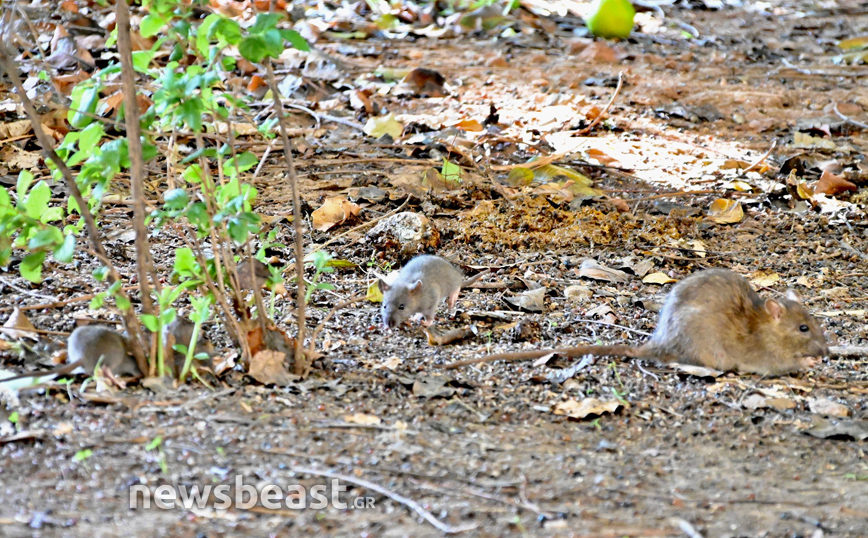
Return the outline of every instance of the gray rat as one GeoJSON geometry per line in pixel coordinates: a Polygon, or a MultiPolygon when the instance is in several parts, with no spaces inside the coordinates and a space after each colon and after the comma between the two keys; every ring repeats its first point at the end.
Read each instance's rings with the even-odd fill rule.
{"type": "Polygon", "coordinates": [[[93,374],[98,364],[107,369],[117,376],[141,376],[140,372],[133,357],[129,355],[127,340],[123,335],[105,326],[99,325],[85,325],[75,329],[70,336],[67,343],[67,363],[51,370],[23,374],[3,379],[0,382],[4,382],[29,377],[38,377],[52,375],[61,375],[84,372],[89,375],[93,374]]]}
{"type": "Polygon", "coordinates": [[[653,360],[662,363],[679,362],[727,371],[731,370],[766,375],[778,375],[814,366],[814,357],[823,357],[829,353],[828,345],[817,322],[804,307],[796,293],[789,291],[785,300],[762,299],[743,277],[727,269],[711,269],[692,274],[673,287],[660,313],[657,327],[648,342],[641,346],[617,345],[586,346],[492,355],[449,364],[444,368],[453,368],[470,364],[498,360],[522,360],[535,359],[554,352],[573,357],[588,355],[602,356],[611,355],[653,360]]]}
{"type": "MultiPolygon", "coordinates": [[[[167,344],[167,349],[171,350],[173,345],[178,345],[189,346],[193,336],[194,324],[190,321],[179,314],[174,320],[164,327],[163,332],[163,341],[167,344]]],[[[200,332],[198,340],[195,347],[194,353],[206,352],[209,356],[207,359],[199,361],[194,359],[194,365],[199,366],[204,366],[210,369],[213,367],[211,356],[214,350],[213,346],[209,340],[200,332]]],[[[173,361],[175,372],[175,377],[179,376],[186,360],[186,355],[176,350],[172,350],[173,361]]],[[[166,355],[168,358],[168,351],[166,355]]]]}
{"type": "Polygon", "coordinates": [[[397,278],[390,285],[381,279],[377,283],[384,296],[381,309],[381,320],[384,328],[394,328],[413,316],[420,315],[424,318],[423,324],[428,327],[434,322],[436,311],[444,299],[448,299],[448,308],[453,308],[461,289],[470,285],[489,272],[486,270],[465,281],[463,274],[450,262],[440,257],[431,255],[421,255],[414,258],[402,268],[397,278]]]}

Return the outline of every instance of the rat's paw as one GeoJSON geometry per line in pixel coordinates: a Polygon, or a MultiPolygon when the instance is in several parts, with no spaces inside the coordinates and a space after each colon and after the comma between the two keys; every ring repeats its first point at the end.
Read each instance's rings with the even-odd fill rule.
{"type": "Polygon", "coordinates": [[[822,359],[814,357],[805,357],[800,359],[799,364],[801,369],[812,369],[817,367],[822,361],[822,359]]]}

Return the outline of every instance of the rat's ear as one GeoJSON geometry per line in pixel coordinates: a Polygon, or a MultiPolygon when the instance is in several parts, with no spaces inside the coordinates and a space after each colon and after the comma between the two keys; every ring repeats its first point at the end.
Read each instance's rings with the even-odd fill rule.
{"type": "Polygon", "coordinates": [[[765,308],[766,312],[770,315],[773,320],[778,321],[782,317],[784,310],[783,306],[780,303],[773,299],[767,299],[765,302],[765,308]]]}
{"type": "Polygon", "coordinates": [[[417,281],[410,286],[409,285],[408,291],[412,294],[414,294],[419,293],[422,289],[422,282],[421,280],[417,280],[417,281]]]}
{"type": "Polygon", "coordinates": [[[391,286],[388,284],[382,279],[378,279],[377,283],[379,290],[383,293],[385,293],[391,289],[391,286]]]}
{"type": "Polygon", "coordinates": [[[802,303],[802,299],[799,293],[792,289],[788,289],[786,294],[786,298],[790,300],[798,303],[802,303]]]}

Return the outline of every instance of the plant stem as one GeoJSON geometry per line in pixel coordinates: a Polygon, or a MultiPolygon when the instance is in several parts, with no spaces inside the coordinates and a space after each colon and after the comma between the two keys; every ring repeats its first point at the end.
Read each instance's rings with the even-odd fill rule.
{"type": "Polygon", "coordinates": [[[288,136],[283,110],[271,60],[266,58],[265,63],[267,71],[268,83],[271,90],[274,103],[274,112],[278,120],[284,153],[287,164],[293,204],[293,223],[295,238],[295,259],[297,294],[297,302],[296,309],[298,326],[294,360],[294,374],[302,376],[307,370],[307,360],[304,347],[306,304],[305,299],[303,234],[301,205],[297,183],[297,179],[292,152],[292,144],[288,136]]]}

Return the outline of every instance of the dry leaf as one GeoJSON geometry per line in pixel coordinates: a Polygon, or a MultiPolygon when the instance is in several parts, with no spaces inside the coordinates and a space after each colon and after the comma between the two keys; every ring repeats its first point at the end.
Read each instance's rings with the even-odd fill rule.
{"type": "Polygon", "coordinates": [[[623,282],[629,280],[629,276],[626,272],[602,266],[592,259],[587,259],[582,262],[579,273],[579,276],[587,278],[609,282],[623,282]]]}
{"type": "Polygon", "coordinates": [[[504,298],[507,303],[515,307],[531,312],[542,312],[544,309],[544,301],[546,294],[546,288],[540,288],[525,291],[516,296],[504,298]]]}
{"type": "Polygon", "coordinates": [[[676,282],[676,280],[672,278],[664,272],[656,272],[645,276],[642,280],[643,283],[664,284],[676,282]]]}
{"type": "Polygon", "coordinates": [[[779,282],[780,280],[780,276],[777,272],[772,272],[758,271],[751,276],[750,281],[759,287],[769,287],[779,282]]]}
{"type": "Polygon", "coordinates": [[[829,421],[815,416],[812,420],[812,426],[808,430],[804,430],[804,433],[819,438],[850,438],[862,441],[868,439],[868,420],[829,421]]]}
{"type": "Polygon", "coordinates": [[[336,225],[340,224],[357,215],[361,209],[358,205],[353,203],[341,196],[327,198],[321,207],[316,210],[312,213],[313,228],[320,231],[326,231],[336,225]]]}
{"type": "Polygon", "coordinates": [[[813,192],[833,196],[844,192],[857,190],[857,186],[849,181],[826,170],[825,170],[818,181],[814,186],[813,192]]]}
{"type": "Polygon", "coordinates": [[[828,399],[813,399],[813,398],[809,400],[809,408],[812,413],[843,418],[844,417],[850,416],[850,409],[844,405],[832,401],[828,399]]]}
{"type": "Polygon", "coordinates": [[[570,399],[566,401],[560,402],[554,406],[553,411],[554,415],[565,415],[571,418],[579,419],[583,419],[590,415],[602,415],[606,413],[615,413],[622,405],[619,401],[614,400],[603,402],[595,398],[586,398],[580,402],[570,399]]]}
{"type": "Polygon", "coordinates": [[[362,413],[357,413],[352,415],[347,415],[343,417],[344,421],[348,423],[363,425],[378,425],[382,422],[380,418],[376,416],[362,413]]]}
{"type": "Polygon", "coordinates": [[[37,339],[38,335],[35,331],[36,329],[27,317],[18,307],[15,307],[13,312],[4,324],[0,331],[13,338],[19,339],[24,338],[37,339]]]}
{"type": "Polygon", "coordinates": [[[386,116],[382,116],[371,118],[367,121],[364,127],[364,132],[371,137],[378,139],[387,134],[394,140],[399,138],[403,132],[404,126],[394,118],[394,114],[391,113],[386,116]]]}
{"type": "Polygon", "coordinates": [[[286,353],[266,349],[257,353],[251,358],[249,369],[247,374],[263,385],[270,385],[285,386],[297,380],[297,376],[290,374],[285,363],[286,353]]]}
{"type": "Polygon", "coordinates": [[[708,213],[708,218],[714,222],[721,224],[728,224],[740,222],[744,217],[744,213],[742,208],[739,203],[733,200],[725,199],[718,199],[711,203],[708,213]]]}

